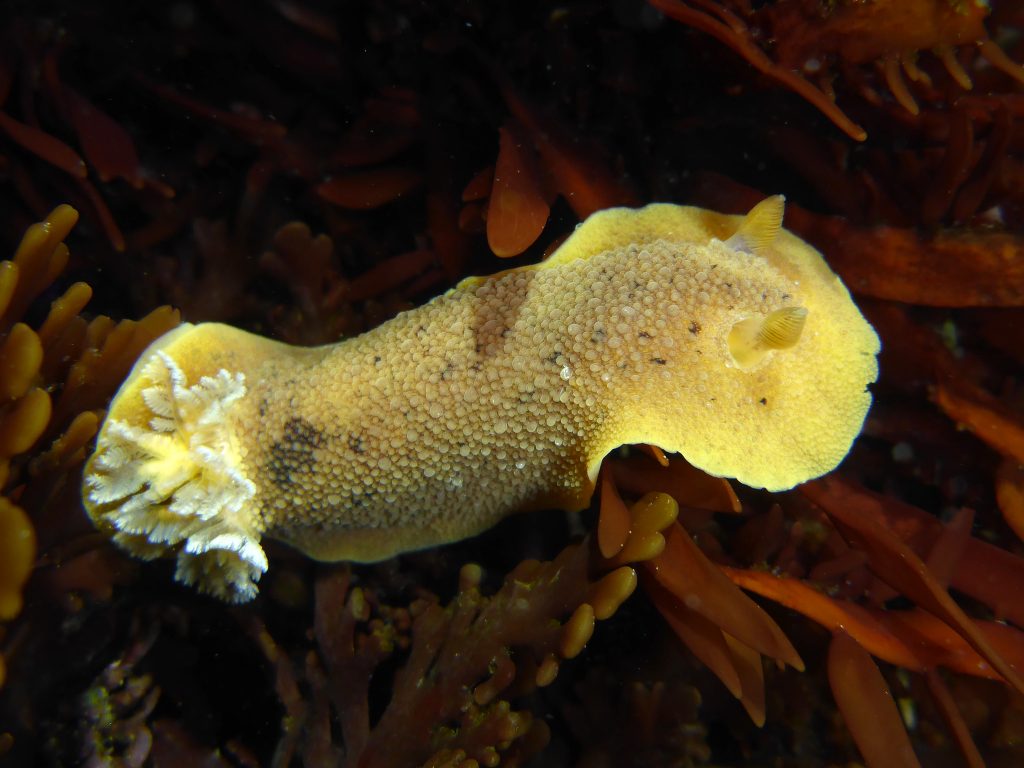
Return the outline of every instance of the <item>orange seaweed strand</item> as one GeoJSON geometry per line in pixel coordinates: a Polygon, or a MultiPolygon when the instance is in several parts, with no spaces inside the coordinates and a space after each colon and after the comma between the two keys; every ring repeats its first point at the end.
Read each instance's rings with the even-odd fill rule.
{"type": "Polygon", "coordinates": [[[495,167],[487,213],[486,228],[488,243],[491,249],[498,257],[518,256],[535,242],[545,227],[550,211],[541,186],[533,149],[525,143],[519,131],[513,126],[507,124],[499,130],[499,150],[495,167]]]}
{"type": "Polygon", "coordinates": [[[856,743],[869,768],[920,768],[898,710],[885,679],[870,656],[857,642],[844,632],[838,631],[833,636],[828,655],[828,673],[833,695],[856,743]]]}
{"type": "Polygon", "coordinates": [[[985,763],[972,737],[968,726],[953,697],[938,672],[930,669],[925,675],[928,687],[943,719],[953,736],[969,768],[985,768],[985,763]]]}
{"type": "Polygon", "coordinates": [[[776,64],[746,35],[739,35],[734,28],[689,7],[679,0],[648,0],[648,3],[673,19],[710,35],[730,48],[759,71],[780,83],[810,103],[848,135],[859,142],[867,139],[867,132],[854,122],[822,91],[795,71],[776,64]]]}
{"type": "Polygon", "coordinates": [[[0,128],[15,142],[39,157],[79,179],[84,179],[87,174],[87,169],[84,161],[70,146],[39,129],[15,120],[0,110],[0,128]]]}
{"type": "Polygon", "coordinates": [[[400,167],[386,167],[351,173],[334,177],[316,186],[316,192],[321,198],[342,208],[358,210],[367,210],[377,208],[392,202],[406,195],[421,184],[422,179],[419,173],[412,169],[400,167]]]}
{"type": "Polygon", "coordinates": [[[1013,531],[1018,538],[1024,541],[1024,465],[1011,458],[1005,458],[1001,463],[996,474],[996,497],[999,508],[1007,524],[1013,531]]]}
{"type": "Polygon", "coordinates": [[[802,489],[811,501],[824,510],[850,543],[868,554],[870,568],[888,584],[951,626],[1018,691],[1024,692],[1024,682],[1014,669],[997,653],[985,636],[934,578],[916,553],[889,530],[876,520],[876,511],[880,504],[870,497],[850,495],[844,486],[831,478],[806,484],[802,489]]]}
{"type": "Polygon", "coordinates": [[[783,662],[799,670],[804,668],[802,661],[784,633],[760,607],[738,589],[699,549],[682,526],[678,523],[669,527],[664,533],[666,544],[664,553],[644,564],[645,570],[663,587],[692,610],[699,613],[723,630],[762,654],[783,662]]]}

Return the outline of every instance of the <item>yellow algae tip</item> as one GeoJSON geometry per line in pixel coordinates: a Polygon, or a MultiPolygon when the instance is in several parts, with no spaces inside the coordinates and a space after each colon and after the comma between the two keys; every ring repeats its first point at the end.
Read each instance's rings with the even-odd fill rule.
{"type": "Polygon", "coordinates": [[[229,600],[250,600],[268,563],[259,542],[267,535],[290,543],[316,559],[371,561],[473,535],[516,510],[551,508],[574,510],[588,505],[602,458],[621,444],[648,443],[676,453],[708,472],[774,491],[787,488],[835,468],[860,431],[877,371],[878,339],[818,252],[780,226],[784,202],[775,196],[743,218],[665,203],[593,214],[545,263],[465,280],[445,294],[359,337],[316,349],[295,348],[218,324],[185,325],[158,340],[142,357],[115,398],[86,468],[83,495],[89,515],[119,543],[139,556],[175,555],[179,579],[229,600]]]}

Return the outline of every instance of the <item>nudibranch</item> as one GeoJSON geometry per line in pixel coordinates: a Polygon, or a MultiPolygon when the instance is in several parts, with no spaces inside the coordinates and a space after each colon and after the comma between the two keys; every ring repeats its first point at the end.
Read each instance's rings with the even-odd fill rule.
{"type": "Polygon", "coordinates": [[[578,511],[588,505],[603,457],[623,444],[646,443],[677,453],[707,472],[771,490],[786,489],[830,470],[841,462],[861,428],[877,373],[878,338],[818,251],[782,228],[783,199],[772,196],[741,217],[667,204],[602,211],[591,216],[543,263],[464,280],[446,293],[358,337],[315,349],[293,347],[220,324],[185,324],[160,338],[144,353],[114,399],[85,470],[83,493],[86,510],[121,546],[140,556],[177,555],[177,578],[228,600],[249,600],[268,565],[260,538],[277,538],[320,560],[374,561],[477,534],[513,511],[547,508],[578,511]]]}

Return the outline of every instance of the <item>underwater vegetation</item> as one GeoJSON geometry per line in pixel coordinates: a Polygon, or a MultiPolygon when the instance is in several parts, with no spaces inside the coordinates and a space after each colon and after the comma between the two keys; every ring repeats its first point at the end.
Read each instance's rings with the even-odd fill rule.
{"type": "MultiPolygon", "coordinates": [[[[15,3],[0,22],[0,364],[0,759],[14,765],[445,766],[1020,765],[1024,754],[1024,412],[1024,84],[1024,12],[1018,3],[692,0],[496,4],[215,0],[209,4],[15,3]],[[545,263],[592,213],[661,201],[741,215],[772,194],[786,195],[785,228],[820,252],[882,340],[864,432],[836,471],[783,492],[758,491],[705,473],[650,444],[614,452],[600,467],[593,504],[579,514],[545,510],[513,516],[475,538],[363,565],[316,563],[282,543],[263,539],[268,568],[254,600],[233,606],[175,583],[173,558],[130,559],[94,528],[81,502],[82,469],[115,392],[150,342],[181,323],[223,323],[288,344],[309,346],[353,339],[473,276],[545,263]]],[[[725,421],[716,430],[740,456],[745,446],[725,421]]],[[[810,417],[830,402],[806,402],[810,417]]]]}

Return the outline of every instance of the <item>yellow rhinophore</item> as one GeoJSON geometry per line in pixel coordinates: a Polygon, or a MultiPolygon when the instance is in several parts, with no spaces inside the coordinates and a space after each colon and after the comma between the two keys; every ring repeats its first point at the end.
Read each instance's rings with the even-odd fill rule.
{"type": "Polygon", "coordinates": [[[708,472],[774,491],[787,488],[835,468],[860,430],[877,372],[878,339],[817,251],[781,227],[782,197],[764,200],[745,218],[667,204],[593,214],[545,263],[465,280],[445,294],[358,337],[320,348],[295,348],[219,324],[184,325],[153,343],[117,393],[86,469],[83,493],[88,512],[123,546],[142,557],[177,554],[179,579],[230,600],[250,600],[268,563],[259,542],[264,535],[288,542],[316,559],[370,561],[475,535],[512,511],[543,508],[578,510],[588,504],[602,459],[620,444],[647,443],[678,453],[708,472]]]}

